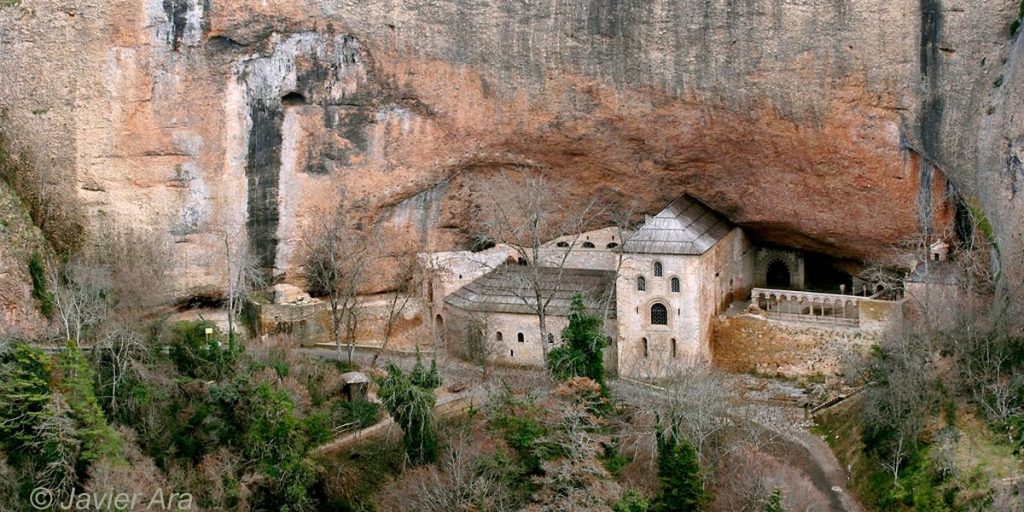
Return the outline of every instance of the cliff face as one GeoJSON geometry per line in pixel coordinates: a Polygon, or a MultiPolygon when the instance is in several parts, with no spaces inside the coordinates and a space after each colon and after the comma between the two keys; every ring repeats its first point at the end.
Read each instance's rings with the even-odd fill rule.
{"type": "Polygon", "coordinates": [[[0,10],[0,103],[5,108],[4,133],[40,165],[61,167],[92,215],[155,230],[176,241],[181,291],[218,286],[224,234],[245,233],[263,263],[293,277],[303,226],[343,198],[370,220],[381,219],[387,238],[400,245],[415,237],[440,250],[462,242],[471,212],[470,183],[508,164],[546,165],[569,181],[570,202],[602,191],[634,200],[651,213],[684,191],[695,195],[766,241],[858,260],[883,255],[887,246],[929,225],[949,225],[959,196],[977,204],[993,223],[1007,284],[1022,282],[1022,200],[1016,197],[1023,168],[1021,45],[1008,34],[1016,0],[543,0],[499,2],[476,0],[295,1],[163,0],[25,0],[0,10]]]}

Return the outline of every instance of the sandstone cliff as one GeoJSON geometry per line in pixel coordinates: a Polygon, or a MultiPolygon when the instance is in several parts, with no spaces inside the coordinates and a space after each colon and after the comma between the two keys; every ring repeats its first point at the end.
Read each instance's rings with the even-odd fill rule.
{"type": "Polygon", "coordinates": [[[682,192],[693,193],[766,241],[853,259],[880,256],[889,245],[929,225],[950,224],[960,201],[975,202],[993,223],[1006,285],[1016,287],[1024,279],[1022,173],[1024,90],[1021,41],[1008,33],[1017,0],[509,0],[265,0],[24,0],[0,9],[0,100],[5,113],[1,130],[37,164],[62,169],[91,215],[154,229],[174,240],[182,292],[218,286],[223,233],[246,232],[263,263],[290,278],[294,273],[302,226],[344,197],[400,244],[414,236],[439,249],[461,244],[471,211],[468,183],[507,164],[543,164],[568,178],[573,199],[601,191],[636,199],[651,213],[682,192]]]}

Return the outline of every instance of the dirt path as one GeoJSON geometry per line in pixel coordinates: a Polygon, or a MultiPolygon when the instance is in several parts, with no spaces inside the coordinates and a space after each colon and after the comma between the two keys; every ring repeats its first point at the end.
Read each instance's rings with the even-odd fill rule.
{"type": "MultiPolygon", "coordinates": [[[[314,449],[313,454],[320,456],[331,455],[345,448],[369,439],[385,436],[391,432],[392,428],[397,428],[392,418],[388,416],[383,420],[367,428],[345,434],[314,449]]],[[[486,399],[486,394],[481,386],[477,386],[461,393],[450,394],[439,399],[434,410],[437,417],[452,415],[470,408],[481,405],[486,399]]]]}

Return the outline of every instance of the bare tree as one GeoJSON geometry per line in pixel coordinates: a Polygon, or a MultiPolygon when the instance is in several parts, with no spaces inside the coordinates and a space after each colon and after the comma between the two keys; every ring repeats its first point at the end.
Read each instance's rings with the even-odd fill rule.
{"type": "Polygon", "coordinates": [[[892,474],[894,481],[898,480],[900,470],[908,455],[912,453],[935,400],[934,384],[935,374],[932,363],[933,349],[928,338],[906,334],[899,334],[881,344],[871,364],[872,383],[867,389],[863,417],[865,431],[868,436],[877,439],[881,466],[892,474]]]}
{"type": "Polygon", "coordinates": [[[159,233],[124,227],[103,226],[96,230],[90,250],[93,254],[90,259],[94,264],[109,267],[111,278],[112,305],[120,316],[130,318],[145,314],[170,301],[170,280],[173,267],[172,252],[166,240],[159,233]]]}
{"type": "MultiPolygon", "coordinates": [[[[530,267],[517,293],[519,299],[537,315],[541,340],[548,339],[547,319],[549,306],[560,287],[564,268],[582,233],[602,212],[596,198],[577,208],[563,207],[564,201],[555,194],[554,190],[566,190],[566,187],[549,179],[537,169],[521,167],[509,172],[504,172],[480,185],[481,204],[478,228],[482,236],[498,243],[503,243],[511,247],[520,263],[530,267]],[[554,258],[544,258],[544,242],[559,237],[568,237],[567,245],[556,252],[554,258]],[[553,289],[547,285],[539,270],[542,265],[558,269],[553,289]]],[[[542,342],[542,350],[546,360],[549,345],[542,342]]]]}
{"type": "Polygon", "coordinates": [[[354,355],[355,334],[359,323],[358,293],[366,278],[366,270],[374,251],[372,234],[361,229],[349,216],[345,208],[340,205],[332,214],[321,216],[321,222],[315,224],[305,238],[306,252],[304,267],[308,286],[314,296],[326,296],[329,300],[332,319],[332,335],[339,361],[341,358],[342,331],[349,345],[348,358],[351,363],[354,355]]]}
{"type": "Polygon", "coordinates": [[[422,280],[423,272],[418,260],[419,249],[416,244],[405,248],[394,255],[395,267],[392,276],[391,295],[388,300],[383,339],[380,347],[374,354],[371,361],[371,368],[376,368],[378,358],[388,347],[396,323],[412,298],[412,292],[415,288],[418,280],[422,280]]]}
{"type": "MultiPolygon", "coordinates": [[[[635,200],[629,200],[625,207],[616,208],[610,212],[610,217],[612,222],[616,229],[619,246],[616,250],[616,257],[613,282],[617,282],[625,258],[625,254],[622,250],[622,243],[632,234],[633,228],[633,217],[638,209],[638,205],[635,200]]],[[[616,307],[614,299],[615,291],[615,287],[613,286],[606,291],[606,296],[601,300],[604,306],[602,316],[602,321],[607,324],[612,310],[616,307]]]]}
{"type": "Polygon", "coordinates": [[[226,307],[228,315],[229,337],[234,337],[236,320],[241,313],[252,293],[266,287],[266,275],[249,246],[246,238],[238,233],[232,234],[225,233],[223,241],[225,250],[226,272],[226,307]]]}
{"type": "Polygon", "coordinates": [[[110,306],[108,302],[112,287],[112,276],[110,270],[104,266],[98,265],[80,255],[74,257],[62,266],[51,260],[49,267],[60,269],[49,274],[51,297],[57,313],[60,326],[66,340],[73,340],[79,343],[85,343],[89,330],[98,325],[108,316],[110,306]]]}
{"type": "Polygon", "coordinates": [[[133,372],[137,371],[137,367],[145,356],[146,349],[141,335],[126,324],[114,322],[114,325],[108,327],[99,339],[96,348],[96,358],[106,371],[100,373],[100,379],[104,389],[109,389],[108,399],[111,411],[116,415],[121,405],[121,390],[122,386],[133,372]]]}
{"type": "Polygon", "coordinates": [[[49,454],[47,463],[36,476],[37,485],[44,487],[51,491],[55,497],[61,498],[68,495],[74,487],[76,478],[76,468],[81,442],[75,421],[71,416],[70,408],[62,394],[53,393],[47,405],[47,410],[32,442],[32,447],[39,453],[49,454]]]}

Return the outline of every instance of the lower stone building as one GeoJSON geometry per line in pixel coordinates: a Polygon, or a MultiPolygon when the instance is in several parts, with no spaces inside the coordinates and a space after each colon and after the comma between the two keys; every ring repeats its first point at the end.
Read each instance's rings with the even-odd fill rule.
{"type": "MultiPolygon", "coordinates": [[[[560,333],[567,323],[572,297],[577,294],[582,296],[589,313],[606,319],[605,328],[613,342],[616,334],[615,273],[607,270],[534,267],[512,264],[501,266],[464,286],[445,298],[444,311],[445,339],[450,340],[447,347],[450,353],[471,360],[485,359],[505,364],[539,366],[543,365],[544,343],[550,349],[561,343],[560,333]],[[547,339],[541,339],[534,282],[539,283],[541,304],[545,304],[547,339]]],[[[606,364],[615,365],[615,348],[612,346],[606,350],[606,364]]]]}

